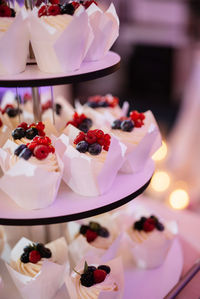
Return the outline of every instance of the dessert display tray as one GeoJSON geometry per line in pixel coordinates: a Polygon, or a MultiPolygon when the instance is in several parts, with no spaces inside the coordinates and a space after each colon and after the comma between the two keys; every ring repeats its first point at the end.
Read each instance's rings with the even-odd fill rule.
{"type": "Polygon", "coordinates": [[[57,199],[55,201],[50,207],[39,210],[25,210],[17,206],[7,195],[0,191],[0,224],[5,225],[17,225],[21,226],[30,225],[41,225],[59,223],[67,222],[85,218],[110,211],[123,205],[135,198],[145,190],[149,184],[154,171],[154,163],[151,159],[147,161],[142,170],[134,174],[118,174],[110,190],[106,193],[98,197],[84,197],[76,194],[63,183],[62,183],[58,193],[57,199]]]}
{"type": "Polygon", "coordinates": [[[110,51],[102,60],[91,62],[83,62],[79,70],[67,73],[60,73],[56,74],[52,73],[53,74],[41,72],[36,64],[27,64],[25,71],[19,74],[13,75],[0,75],[0,87],[36,87],[43,86],[58,85],[67,84],[86,81],[96,79],[101,77],[106,76],[114,72],[119,69],[120,65],[120,56],[114,52],[110,51]]]}
{"type": "MultiPolygon", "coordinates": [[[[155,299],[159,299],[164,298],[179,280],[182,271],[183,265],[183,256],[181,246],[177,238],[173,244],[169,252],[167,257],[164,262],[161,266],[155,269],[147,270],[136,269],[133,264],[126,255],[126,260],[124,264],[124,276],[125,286],[123,299],[127,299],[146,299],[151,298],[155,299]]],[[[6,267],[3,261],[0,259],[0,272],[3,278],[4,286],[0,289],[1,295],[1,299],[15,298],[16,299],[22,299],[9,275],[6,267]]],[[[67,294],[65,286],[63,286],[56,295],[54,299],[70,299],[67,294]]]]}

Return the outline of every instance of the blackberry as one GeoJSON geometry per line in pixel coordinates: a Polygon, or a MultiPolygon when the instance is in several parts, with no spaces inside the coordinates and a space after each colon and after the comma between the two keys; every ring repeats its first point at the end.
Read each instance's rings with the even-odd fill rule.
{"type": "Polygon", "coordinates": [[[89,271],[87,272],[83,274],[82,274],[80,279],[81,285],[82,285],[86,287],[92,287],[90,286],[94,285],[94,278],[93,271],[89,271]]]}
{"type": "Polygon", "coordinates": [[[108,274],[109,274],[111,270],[109,266],[105,265],[101,265],[97,267],[99,268],[97,269],[103,270],[108,274]]]}
{"type": "Polygon", "coordinates": [[[29,252],[25,252],[21,255],[20,260],[23,264],[24,263],[29,263],[29,252]]]}
{"type": "Polygon", "coordinates": [[[89,228],[89,226],[85,225],[81,225],[80,230],[80,232],[79,230],[80,234],[85,235],[86,233],[89,228]]]}

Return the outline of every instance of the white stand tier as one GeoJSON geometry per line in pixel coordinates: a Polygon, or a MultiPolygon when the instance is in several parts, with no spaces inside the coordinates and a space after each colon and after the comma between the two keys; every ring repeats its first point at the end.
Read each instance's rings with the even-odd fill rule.
{"type": "Polygon", "coordinates": [[[125,204],[140,194],[146,189],[154,171],[154,162],[150,159],[139,173],[131,174],[118,174],[110,190],[105,194],[98,197],[84,197],[76,194],[63,183],[62,183],[56,200],[50,207],[39,210],[25,210],[19,207],[6,195],[0,190],[0,224],[7,225],[39,225],[57,223],[66,222],[89,217],[109,211],[125,204]]]}

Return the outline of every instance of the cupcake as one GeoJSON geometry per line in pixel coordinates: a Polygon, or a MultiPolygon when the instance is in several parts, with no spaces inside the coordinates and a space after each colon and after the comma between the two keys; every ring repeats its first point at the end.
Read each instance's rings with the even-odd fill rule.
{"type": "Polygon", "coordinates": [[[10,8],[6,3],[6,2],[2,0],[0,3],[0,64],[0,75],[11,74],[16,74],[21,72],[25,70],[28,53],[29,42],[28,29],[26,25],[27,14],[24,8],[20,9],[19,10],[19,6],[17,13],[14,8],[10,8]]]}
{"type": "Polygon", "coordinates": [[[6,265],[11,276],[17,288],[21,294],[23,298],[31,299],[36,298],[42,299],[43,298],[53,298],[55,294],[62,285],[64,281],[64,277],[66,273],[66,268],[68,257],[67,245],[64,238],[58,239],[48,244],[44,245],[40,243],[34,243],[29,240],[23,237],[15,246],[11,251],[10,262],[6,265]]]}
{"type": "Polygon", "coordinates": [[[88,15],[81,6],[78,8],[71,3],[64,3],[63,5],[55,4],[47,5],[43,4],[38,8],[34,8],[30,15],[29,22],[30,36],[31,42],[38,66],[41,71],[49,73],[65,73],[79,69],[84,58],[93,39],[93,34],[89,22],[88,15]],[[84,28],[84,30],[80,30],[80,28],[84,28]]]}
{"type": "Polygon", "coordinates": [[[83,114],[78,114],[76,111],[73,115],[73,118],[69,121],[67,122],[66,126],[68,126],[70,124],[77,128],[81,131],[85,133],[87,133],[92,126],[93,124],[92,120],[86,116],[86,115],[82,113],[83,114]]]}
{"type": "Polygon", "coordinates": [[[44,208],[52,204],[56,197],[62,176],[63,167],[62,163],[56,153],[51,141],[47,136],[43,137],[36,136],[30,143],[18,145],[9,140],[6,143],[0,152],[0,161],[4,174],[0,180],[1,189],[13,200],[21,207],[25,209],[37,209],[44,208]],[[23,187],[20,185],[23,179],[23,187]],[[11,184],[13,188],[10,188],[11,184]],[[44,177],[46,178],[44,182],[44,177]]]}
{"type": "Polygon", "coordinates": [[[152,215],[149,217],[142,217],[133,223],[133,224],[127,231],[128,235],[130,238],[132,244],[130,248],[133,258],[135,262],[138,267],[146,269],[159,267],[164,261],[167,255],[169,250],[171,247],[176,234],[177,234],[177,228],[176,223],[169,223],[163,224],[156,216],[152,215]]]}
{"type": "Polygon", "coordinates": [[[131,112],[129,117],[124,117],[116,119],[112,124],[109,133],[114,136],[120,141],[124,143],[127,147],[126,158],[124,163],[120,171],[127,173],[132,173],[141,170],[144,166],[147,161],[155,152],[161,145],[161,136],[155,119],[151,111],[148,111],[144,113],[140,113],[135,110],[131,112]]]}
{"type": "Polygon", "coordinates": [[[106,262],[105,264],[89,263],[85,262],[85,264],[82,263],[76,267],[69,277],[68,275],[65,281],[67,289],[71,299],[96,299],[101,297],[98,296],[103,296],[102,298],[122,298],[123,290],[123,272],[121,260],[119,258],[114,260],[106,262]]]}
{"type": "Polygon", "coordinates": [[[11,132],[11,130],[5,125],[3,123],[0,117],[0,147],[2,147],[10,136],[11,132]]]}
{"type": "Polygon", "coordinates": [[[109,190],[124,160],[124,156],[126,148],[115,139],[110,137],[109,134],[104,134],[103,130],[89,130],[86,134],[80,131],[72,125],[68,125],[65,130],[66,135],[62,134],[59,138],[63,145],[64,150],[60,154],[62,160],[65,166],[63,177],[64,182],[76,193],[85,196],[97,196],[104,193],[109,190]]]}

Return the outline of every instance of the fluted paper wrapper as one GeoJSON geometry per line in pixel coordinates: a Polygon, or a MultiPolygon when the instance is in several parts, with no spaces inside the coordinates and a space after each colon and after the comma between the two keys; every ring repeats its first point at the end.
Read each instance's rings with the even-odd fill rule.
{"type": "Polygon", "coordinates": [[[5,236],[5,232],[2,226],[0,226],[0,257],[2,253],[3,252],[6,240],[5,236]]]}
{"type": "Polygon", "coordinates": [[[92,28],[94,36],[93,42],[92,43],[86,56],[85,60],[90,61],[99,60],[103,58],[108,52],[116,40],[119,35],[119,19],[118,17],[113,2],[105,13],[96,5],[92,3],[89,8],[85,11],[88,13],[90,24],[92,28]]]}
{"type": "Polygon", "coordinates": [[[93,39],[93,35],[92,30],[89,24],[88,14],[84,11],[78,15],[72,16],[66,15],[66,17],[71,18],[70,22],[67,26],[61,33],[53,27],[46,24],[37,15],[38,11],[36,8],[30,15],[29,22],[29,26],[31,42],[38,66],[41,71],[49,73],[68,73],[79,69],[84,58],[90,46],[93,39]],[[84,30],[80,29],[84,28],[84,30]]]}
{"type": "MultiPolygon", "coordinates": [[[[54,260],[56,260],[56,263],[52,262],[47,259],[43,262],[40,272],[33,278],[22,274],[14,270],[10,265],[6,264],[8,270],[15,284],[21,295],[25,299],[42,299],[46,298],[50,299],[55,297],[54,296],[58,290],[64,282],[64,278],[67,271],[68,263],[68,251],[66,242],[64,238],[60,238],[50,243],[45,245],[47,247],[51,249],[54,260]]],[[[17,261],[20,257],[23,252],[24,247],[33,242],[25,238],[22,238],[16,245],[11,252],[11,261],[17,261]]]]}
{"type": "MultiPolygon", "coordinates": [[[[160,147],[162,143],[162,141],[159,129],[155,119],[151,111],[144,113],[148,119],[147,123],[143,127],[139,128],[134,128],[132,132],[130,132],[130,141],[124,140],[123,137],[118,139],[122,142],[127,146],[127,151],[124,163],[119,172],[128,173],[132,173],[137,172],[144,168],[144,166],[147,162],[152,156],[160,147]]],[[[113,129],[112,132],[116,136],[113,129]]],[[[124,133],[128,134],[127,132],[124,133]]]]}
{"type": "Polygon", "coordinates": [[[5,125],[3,125],[0,129],[0,147],[2,147],[6,142],[10,136],[11,134],[11,130],[5,125]]]}
{"type": "Polygon", "coordinates": [[[27,15],[26,10],[22,8],[13,20],[13,21],[8,30],[0,34],[0,75],[12,74],[16,74],[24,71],[25,70],[29,47],[29,36],[27,24],[27,15]]]}
{"type": "MultiPolygon", "coordinates": [[[[101,291],[99,295],[91,298],[96,299],[121,299],[123,298],[124,286],[124,277],[123,273],[124,273],[122,261],[120,257],[107,261],[106,261],[102,258],[95,256],[95,254],[91,253],[91,255],[87,257],[87,259],[84,258],[75,268],[75,270],[79,272],[83,271],[85,261],[87,261],[88,265],[100,265],[104,264],[108,265],[111,269],[110,278],[117,284],[118,290],[119,291],[101,291]]],[[[73,279],[73,275],[74,273],[72,271],[71,275],[67,275],[65,281],[66,286],[71,299],[77,299],[78,297],[77,293],[73,279]]],[[[92,297],[90,297],[84,296],[80,299],[88,299],[92,297]]],[[[102,282],[99,286],[104,284],[105,283],[106,285],[106,282],[102,282]]],[[[89,294],[89,292],[90,288],[87,288],[89,294]]]]}
{"type": "Polygon", "coordinates": [[[76,150],[76,148],[72,146],[74,140],[80,131],[71,125],[67,125],[66,132],[68,133],[69,137],[63,134],[60,136],[60,140],[65,148],[65,150],[63,150],[62,159],[64,166],[63,180],[74,192],[84,196],[97,196],[104,193],[109,190],[116,176],[118,171],[121,167],[124,161],[126,147],[115,138],[113,136],[111,139],[111,144],[105,160],[103,162],[91,155],[91,158],[89,155],[83,154],[76,150]]]}
{"type": "Polygon", "coordinates": [[[0,164],[4,174],[0,179],[0,187],[16,204],[22,208],[29,210],[37,209],[41,209],[46,207],[52,204],[56,197],[61,180],[63,171],[63,164],[58,155],[56,155],[59,167],[59,171],[57,172],[54,171],[50,172],[46,170],[39,166],[30,163],[21,158],[15,165],[10,168],[9,163],[11,155],[14,151],[18,145],[13,142],[8,140],[2,149],[0,149],[0,164]]]}
{"type": "Polygon", "coordinates": [[[110,256],[110,259],[116,256],[117,249],[121,243],[117,240],[118,232],[118,228],[111,214],[108,215],[104,215],[74,222],[67,223],[66,228],[66,234],[67,240],[69,244],[69,252],[72,262],[74,266],[86,255],[91,252],[97,256],[101,257],[107,253],[105,252],[111,251],[113,256],[110,256]],[[98,223],[103,227],[107,228],[110,234],[108,238],[98,237],[92,243],[88,243],[85,237],[79,233],[81,225],[88,225],[91,220],[98,223]]]}

